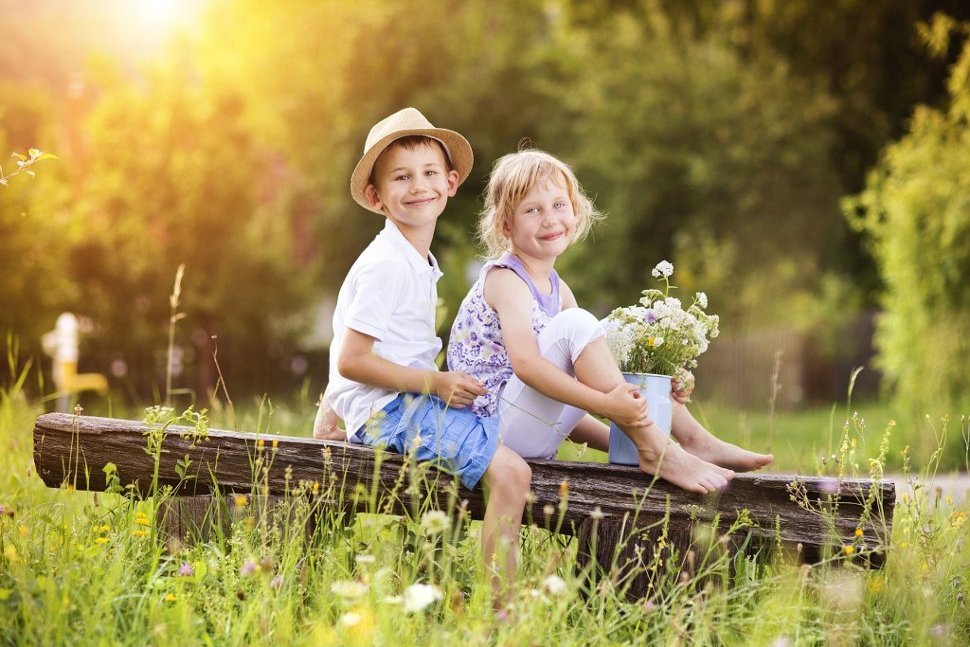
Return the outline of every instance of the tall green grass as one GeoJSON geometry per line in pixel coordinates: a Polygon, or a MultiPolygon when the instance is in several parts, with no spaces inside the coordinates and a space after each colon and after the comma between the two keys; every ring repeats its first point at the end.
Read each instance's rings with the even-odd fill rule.
{"type": "MultiPolygon", "coordinates": [[[[372,513],[353,517],[317,505],[324,495],[371,497],[371,493],[342,491],[337,482],[293,483],[291,495],[270,516],[261,489],[259,465],[254,466],[252,492],[224,501],[236,522],[202,541],[187,544],[165,535],[158,514],[167,497],[160,491],[142,501],[117,494],[46,488],[31,467],[31,428],[40,407],[26,400],[16,382],[0,391],[0,619],[0,645],[290,644],[297,645],[532,645],[696,644],[700,645],[963,644],[970,633],[970,552],[967,548],[970,509],[965,498],[931,489],[923,475],[908,473],[912,486],[901,487],[885,570],[869,571],[836,556],[816,567],[801,566],[789,553],[733,558],[716,549],[693,557],[702,565],[693,576],[682,575],[679,562],[666,558],[654,567],[667,584],[645,601],[626,601],[621,583],[604,576],[590,585],[576,567],[576,543],[535,526],[523,527],[521,568],[508,613],[494,613],[480,555],[479,525],[458,514],[440,516],[422,504],[410,518],[381,514],[381,501],[371,499],[372,513]],[[311,533],[305,529],[312,514],[317,522],[311,533]]],[[[862,476],[881,473],[894,428],[837,412],[828,463],[806,454],[799,471],[862,476]]],[[[302,435],[308,433],[312,407],[280,408],[265,402],[239,417],[243,430],[302,435]]],[[[967,434],[966,419],[955,433],[967,434]]]]}

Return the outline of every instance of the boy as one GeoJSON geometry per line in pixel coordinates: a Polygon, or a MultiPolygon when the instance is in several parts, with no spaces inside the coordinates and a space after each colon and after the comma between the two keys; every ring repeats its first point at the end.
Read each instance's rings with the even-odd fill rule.
{"type": "Polygon", "coordinates": [[[497,419],[475,416],[465,407],[486,391],[480,382],[461,372],[440,372],[434,362],[443,345],[435,333],[436,283],[442,274],[430,249],[438,217],[472,168],[473,156],[469,142],[458,133],[434,127],[418,110],[408,107],[380,121],[369,132],[363,154],[351,177],[351,194],[359,205],[386,218],[385,228],[354,263],[340,289],[333,320],[334,338],[331,346],[329,384],[318,417],[318,425],[337,416],[344,421],[349,441],[372,446],[379,445],[400,453],[414,451],[418,460],[434,461],[439,467],[456,474],[468,489],[483,481],[489,494],[482,535],[485,564],[492,567],[501,541],[507,543],[491,580],[495,588],[514,574],[520,525],[531,480],[531,469],[519,455],[499,443],[497,419]]]}

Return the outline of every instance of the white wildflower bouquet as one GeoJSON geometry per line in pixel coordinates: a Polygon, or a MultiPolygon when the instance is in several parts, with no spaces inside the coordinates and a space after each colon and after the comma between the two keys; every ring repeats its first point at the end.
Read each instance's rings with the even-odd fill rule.
{"type": "Polygon", "coordinates": [[[702,292],[696,293],[692,304],[684,310],[680,299],[670,296],[673,265],[667,261],[662,261],[652,271],[653,276],[663,282],[664,288],[643,290],[639,305],[617,308],[604,320],[609,348],[624,373],[653,373],[673,376],[677,379],[683,379],[687,371],[697,366],[697,357],[708,349],[709,340],[718,336],[719,317],[704,312],[708,305],[707,296],[702,292]]]}

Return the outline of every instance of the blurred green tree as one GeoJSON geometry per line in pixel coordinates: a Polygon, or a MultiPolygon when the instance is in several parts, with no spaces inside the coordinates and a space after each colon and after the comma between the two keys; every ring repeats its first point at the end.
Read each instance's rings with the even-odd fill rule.
{"type": "Polygon", "coordinates": [[[879,319],[876,338],[880,364],[902,407],[911,413],[967,411],[970,405],[970,292],[970,81],[970,23],[958,23],[939,15],[923,32],[928,43],[939,54],[946,53],[955,36],[963,39],[962,49],[948,79],[949,105],[942,109],[920,106],[914,112],[907,135],[886,148],[878,165],[870,172],[864,192],[845,201],[846,211],[856,226],[868,236],[886,286],[881,298],[885,313],[879,319]]]}
{"type": "Polygon", "coordinates": [[[85,189],[76,207],[86,233],[71,253],[70,274],[82,292],[78,307],[96,322],[103,351],[124,360],[135,379],[163,375],[169,295],[177,266],[186,264],[182,293],[186,319],[177,341],[187,352],[183,363],[202,372],[188,383],[202,398],[213,385],[211,336],[218,336],[220,363],[228,381],[244,389],[266,390],[274,374],[278,377],[287,347],[293,343],[313,278],[302,272],[294,260],[291,224],[276,177],[280,164],[272,150],[259,147],[243,122],[241,99],[228,91],[212,92],[191,63],[189,49],[148,71],[140,86],[109,79],[101,85],[102,97],[88,120],[87,133],[93,156],[84,179],[85,189]]]}
{"type": "Polygon", "coordinates": [[[768,58],[742,57],[715,38],[684,40],[664,14],[651,14],[648,21],[623,12],[582,40],[586,47],[575,54],[583,68],[582,81],[564,100],[572,110],[585,112],[564,138],[583,182],[610,216],[592,239],[570,259],[579,293],[600,310],[635,301],[642,289],[654,285],[649,272],[662,257],[677,263],[680,288],[706,290],[728,329],[744,320],[791,321],[791,304],[798,294],[814,291],[824,268],[819,261],[842,224],[838,210],[839,184],[827,161],[833,139],[827,121],[834,107],[829,95],[812,84],[792,77],[785,64],[768,58]]]}

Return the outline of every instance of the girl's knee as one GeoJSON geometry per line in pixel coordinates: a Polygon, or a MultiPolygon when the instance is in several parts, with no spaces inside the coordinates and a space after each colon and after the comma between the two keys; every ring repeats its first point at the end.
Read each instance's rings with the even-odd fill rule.
{"type": "Polygon", "coordinates": [[[592,331],[596,329],[601,325],[599,321],[593,314],[586,310],[578,307],[576,308],[568,308],[559,313],[556,317],[561,319],[566,327],[572,330],[587,331],[592,331]]]}

